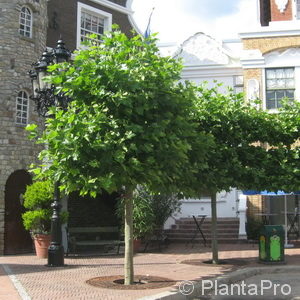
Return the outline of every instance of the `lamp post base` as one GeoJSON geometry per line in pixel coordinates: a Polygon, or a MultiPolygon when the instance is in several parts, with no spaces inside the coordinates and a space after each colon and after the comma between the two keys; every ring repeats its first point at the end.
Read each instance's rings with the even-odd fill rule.
{"type": "Polygon", "coordinates": [[[47,266],[52,267],[57,267],[64,266],[64,249],[62,245],[50,245],[50,246],[48,249],[48,262],[47,266]]]}

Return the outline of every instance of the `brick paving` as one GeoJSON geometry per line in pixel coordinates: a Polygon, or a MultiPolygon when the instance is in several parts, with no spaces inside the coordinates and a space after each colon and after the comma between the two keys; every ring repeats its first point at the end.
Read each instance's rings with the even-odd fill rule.
{"type": "MultiPolygon", "coordinates": [[[[138,299],[145,296],[154,295],[164,291],[172,290],[176,290],[176,286],[159,289],[143,290],[121,290],[107,289],[90,286],[84,282],[88,279],[100,276],[119,275],[123,274],[123,256],[101,256],[71,257],[65,258],[66,267],[52,268],[46,267],[47,260],[37,258],[33,255],[18,255],[16,256],[4,256],[0,257],[0,265],[11,271],[24,288],[29,296],[34,300],[55,300],[94,299],[109,300],[120,299],[124,300],[138,299]]],[[[202,264],[198,265],[180,264],[185,260],[207,260],[211,258],[210,248],[205,248],[200,244],[193,247],[182,245],[171,245],[166,249],[159,253],[139,253],[134,256],[135,274],[159,276],[168,278],[177,281],[178,285],[182,280],[199,280],[202,278],[213,277],[243,266],[213,266],[202,264]]],[[[258,245],[252,244],[230,244],[226,245],[219,245],[219,259],[233,258],[246,261],[246,267],[257,266],[256,258],[258,257],[258,245]]],[[[9,278],[5,274],[3,268],[0,268],[0,300],[14,300],[21,299],[12,284],[9,278]]],[[[285,250],[286,256],[287,264],[294,265],[300,265],[300,246],[285,250]]]]}
{"type": "Polygon", "coordinates": [[[0,266],[0,300],[19,300],[20,298],[19,294],[18,293],[13,284],[9,278],[6,274],[2,266],[0,266]]]}

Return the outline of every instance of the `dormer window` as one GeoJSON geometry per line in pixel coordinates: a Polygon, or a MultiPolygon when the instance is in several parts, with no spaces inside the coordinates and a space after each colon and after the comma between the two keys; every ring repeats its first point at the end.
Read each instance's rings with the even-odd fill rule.
{"type": "Polygon", "coordinates": [[[112,18],[111,14],[79,2],[78,4],[77,29],[77,47],[80,47],[80,44],[87,39],[87,36],[91,34],[95,34],[98,36],[98,40],[101,40],[101,35],[106,31],[111,30],[112,18]]]}
{"type": "Polygon", "coordinates": [[[19,20],[19,32],[22,36],[30,38],[32,37],[32,13],[30,9],[27,7],[25,6],[21,8],[19,20]]]}

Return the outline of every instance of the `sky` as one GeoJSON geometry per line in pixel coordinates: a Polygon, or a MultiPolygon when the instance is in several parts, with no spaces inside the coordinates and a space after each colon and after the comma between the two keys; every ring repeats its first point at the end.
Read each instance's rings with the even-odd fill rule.
{"type": "Polygon", "coordinates": [[[140,29],[144,34],[153,6],[154,10],[151,20],[151,32],[159,33],[158,37],[161,43],[175,42],[180,44],[189,37],[198,32],[203,32],[213,37],[218,40],[227,39],[238,38],[237,32],[249,31],[255,27],[257,23],[257,0],[133,0],[132,7],[134,13],[133,18],[140,29]]]}

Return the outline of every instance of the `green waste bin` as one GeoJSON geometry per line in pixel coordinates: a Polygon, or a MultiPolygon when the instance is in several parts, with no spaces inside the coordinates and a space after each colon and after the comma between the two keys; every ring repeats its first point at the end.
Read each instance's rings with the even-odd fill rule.
{"type": "Polygon", "coordinates": [[[260,232],[259,239],[259,258],[260,262],[269,263],[280,263],[284,262],[284,231],[283,226],[279,225],[265,225],[260,232]]]}

